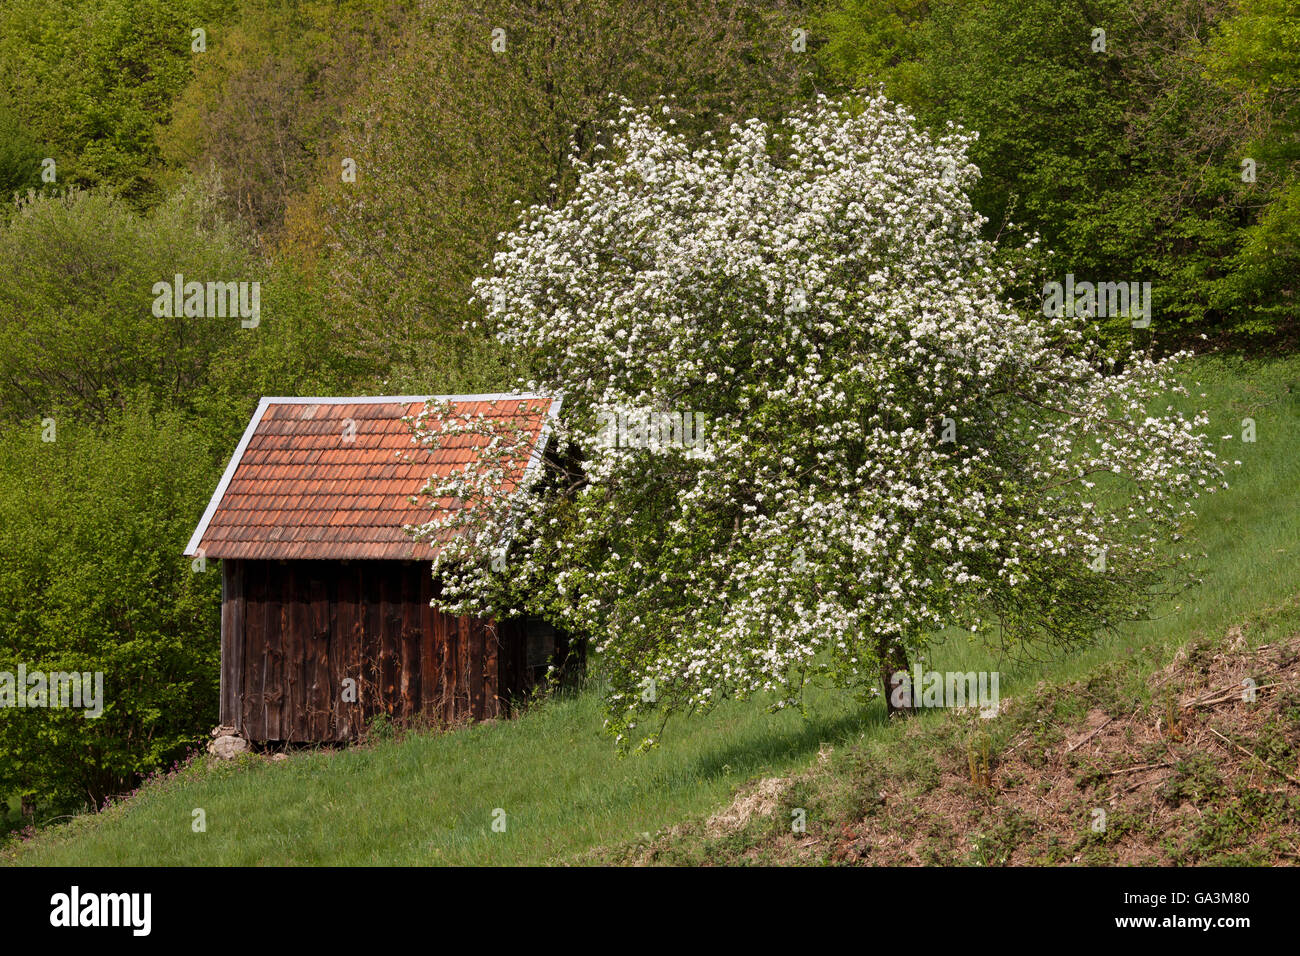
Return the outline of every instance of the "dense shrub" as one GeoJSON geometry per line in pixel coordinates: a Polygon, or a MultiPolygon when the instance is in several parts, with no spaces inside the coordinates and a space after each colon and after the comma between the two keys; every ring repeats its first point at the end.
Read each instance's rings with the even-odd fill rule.
{"type": "Polygon", "coordinates": [[[36,196],[23,202],[0,236],[0,333],[0,418],[9,421],[60,412],[102,418],[136,389],[144,389],[154,403],[192,409],[198,388],[206,382],[208,365],[216,353],[263,330],[242,328],[239,318],[158,317],[153,314],[155,282],[171,283],[178,272],[188,281],[256,281],[261,279],[237,229],[218,217],[210,189],[193,182],[145,216],[105,190],[73,191],[58,197],[36,196]]]}
{"type": "Polygon", "coordinates": [[[96,802],[129,788],[138,776],[168,765],[217,720],[220,573],[215,563],[199,574],[181,553],[219,470],[208,447],[189,433],[175,412],[152,413],[135,403],[96,428],[70,420],[32,421],[0,428],[0,670],[103,672],[103,714],[95,719],[73,709],[0,707],[0,793],[53,807],[96,802]]]}
{"type": "MultiPolygon", "coordinates": [[[[953,120],[980,134],[971,156],[984,175],[972,194],[976,207],[990,219],[989,234],[1005,234],[1011,221],[1038,232],[1056,253],[1047,277],[1059,279],[1067,272],[1091,281],[1151,281],[1156,331],[1169,342],[1205,333],[1243,337],[1295,328],[1295,280],[1300,244],[1296,192],[1300,171],[1295,145],[1300,127],[1294,93],[1300,74],[1300,14],[1282,0],[1245,0],[1237,6],[1216,0],[1101,0],[1011,0],[994,4],[968,0],[910,3],[848,0],[827,5],[821,60],[835,82],[850,85],[880,83],[935,127],[953,120]],[[1258,165],[1255,182],[1243,182],[1241,163],[1249,157],[1258,165]]],[[[1125,334],[1123,321],[1111,323],[1111,332],[1125,334]]]]}

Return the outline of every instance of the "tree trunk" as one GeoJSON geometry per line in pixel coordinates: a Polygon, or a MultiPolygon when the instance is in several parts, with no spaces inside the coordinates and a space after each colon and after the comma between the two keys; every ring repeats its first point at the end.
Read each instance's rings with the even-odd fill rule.
{"type": "Polygon", "coordinates": [[[905,685],[893,683],[893,675],[901,672],[907,675],[910,671],[906,650],[900,641],[898,644],[886,637],[879,637],[877,647],[880,663],[880,673],[888,717],[892,718],[899,715],[910,715],[915,708],[915,696],[920,688],[911,687],[906,696],[906,706],[896,706],[894,696],[905,685]]]}

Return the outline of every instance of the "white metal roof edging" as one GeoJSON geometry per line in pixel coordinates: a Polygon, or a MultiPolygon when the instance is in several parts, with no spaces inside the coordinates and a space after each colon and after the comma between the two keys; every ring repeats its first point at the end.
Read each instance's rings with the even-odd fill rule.
{"type": "Polygon", "coordinates": [[[432,400],[465,402],[474,401],[497,401],[539,399],[549,399],[554,397],[543,393],[488,393],[486,394],[429,395],[365,396],[325,396],[321,397],[281,396],[264,397],[261,401],[273,404],[373,404],[427,402],[432,400]]]}
{"type": "MultiPolygon", "coordinates": [[[[529,480],[535,471],[542,467],[544,456],[551,434],[553,423],[558,417],[563,400],[563,391],[550,397],[551,403],[537,440],[530,455],[530,459],[520,479],[516,495],[527,488],[529,480]]],[[[508,519],[498,544],[500,548],[507,549],[513,536],[517,517],[513,515],[508,519]]]]}
{"type": "Polygon", "coordinates": [[[188,557],[196,555],[199,544],[243,456],[250,441],[272,400],[263,397],[233,454],[229,463],[198,525],[192,535],[183,554],[188,557]]]}
{"type": "Polygon", "coordinates": [[[526,487],[527,480],[531,477],[533,472],[541,466],[544,454],[551,435],[553,422],[557,420],[563,400],[563,393],[561,392],[553,396],[530,396],[534,397],[549,397],[551,401],[545,421],[544,421],[520,482],[520,488],[526,487]]]}

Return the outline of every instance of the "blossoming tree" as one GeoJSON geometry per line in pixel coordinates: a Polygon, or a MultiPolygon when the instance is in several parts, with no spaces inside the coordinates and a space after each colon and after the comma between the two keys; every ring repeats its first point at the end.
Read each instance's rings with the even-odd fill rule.
{"type": "Polygon", "coordinates": [[[469,433],[484,447],[477,463],[426,490],[436,507],[419,533],[449,541],[435,565],[447,609],[486,615],[532,610],[593,638],[608,677],[608,727],[625,743],[653,744],[667,715],[765,692],[779,707],[799,702],[802,685],[814,676],[869,695],[942,629],[957,627],[1005,642],[1077,643],[1140,612],[1186,557],[1173,548],[1198,494],[1223,482],[1200,417],[1151,409],[1177,388],[1166,362],[1135,353],[1117,371],[1090,349],[1085,319],[1020,314],[1007,303],[1011,270],[998,266],[963,189],[979,174],[966,160],[967,135],[954,128],[936,139],[882,98],[818,102],[772,127],[751,120],[720,142],[690,143],[673,131],[672,116],[623,107],[601,159],[579,165],[576,192],[562,207],[530,209],[475,289],[492,331],[531,363],[529,389],[565,396],[549,453],[517,486],[531,438],[505,421],[460,419],[434,407],[416,423],[417,440],[433,446],[469,433]]]}

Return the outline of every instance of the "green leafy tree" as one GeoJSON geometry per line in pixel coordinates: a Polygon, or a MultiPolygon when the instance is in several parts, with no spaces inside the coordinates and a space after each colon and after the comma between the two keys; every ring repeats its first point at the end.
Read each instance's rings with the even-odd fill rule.
{"type": "Polygon", "coordinates": [[[772,125],[753,120],[697,145],[656,116],[629,107],[609,155],[579,166],[580,182],[567,204],[530,208],[476,288],[487,322],[507,344],[532,351],[536,376],[525,388],[564,396],[553,466],[520,474],[532,439],[486,413],[456,416],[434,407],[415,424],[421,441],[483,449],[467,467],[428,486],[431,519],[416,531],[444,545],[435,559],[442,606],[464,613],[547,612],[595,640],[608,673],[609,728],[625,742],[653,743],[667,714],[707,710],[723,699],[765,694],[778,706],[798,705],[804,681],[815,675],[867,695],[926,647],[932,635],[954,625],[1012,646],[1036,642],[1069,648],[1144,612],[1158,589],[1187,577],[1188,554],[1174,551],[1197,497],[1218,487],[1223,473],[1204,430],[1209,417],[1151,410],[1175,388],[1166,363],[1134,351],[1121,372],[1093,352],[1082,319],[1015,311],[1002,295],[1013,276],[995,260],[964,190],[977,178],[963,133],[929,137],[905,110],[873,97],[863,102],[820,101],[772,125]]]}
{"type": "Polygon", "coordinates": [[[339,176],[339,162],[332,150],[334,138],[354,101],[367,95],[375,74],[387,61],[410,16],[410,5],[396,0],[242,0],[236,12],[222,23],[205,55],[194,58],[194,77],[173,101],[171,122],[157,132],[160,152],[170,165],[204,173],[212,165],[219,171],[231,213],[240,217],[258,233],[279,234],[289,202],[328,173],[339,176]]]}
{"type": "Polygon", "coordinates": [[[39,196],[23,201],[13,218],[0,230],[0,259],[7,264],[0,277],[0,416],[10,421],[60,412],[102,418],[142,387],[158,405],[193,410],[200,389],[208,384],[209,365],[216,354],[256,335],[261,329],[242,329],[240,317],[155,316],[156,283],[172,284],[177,273],[189,281],[259,281],[264,277],[239,231],[219,215],[211,187],[197,182],[187,185],[146,215],[106,191],[73,191],[61,196],[39,196]]]}
{"type": "Polygon", "coordinates": [[[1256,329],[1269,329],[1295,325],[1300,267],[1300,8],[1286,0],[1241,0],[1234,16],[1222,23],[1206,47],[1204,59],[1212,76],[1235,97],[1245,118],[1245,129],[1235,144],[1238,161],[1251,163],[1254,181],[1235,183],[1241,202],[1255,210],[1244,229],[1244,238],[1221,291],[1223,302],[1248,305],[1256,329]]]}
{"type": "MultiPolygon", "coordinates": [[[[936,0],[923,4],[846,0],[828,4],[819,23],[828,36],[820,58],[833,82],[850,85],[879,82],[936,129],[953,120],[980,135],[971,155],[984,174],[971,193],[977,208],[989,218],[989,236],[1007,235],[1012,223],[1040,234],[1056,254],[1044,279],[1070,274],[1092,281],[1151,281],[1155,333],[1172,343],[1202,332],[1240,334],[1283,331],[1293,320],[1286,242],[1289,179],[1276,168],[1256,185],[1243,189],[1239,165],[1260,127],[1284,131],[1279,143],[1295,133],[1284,106],[1289,29],[1278,5],[1247,2],[1238,9],[1216,0],[1010,0],[995,5],[974,0],[936,0]],[[1274,93],[1252,101],[1226,79],[1231,76],[1259,91],[1266,73],[1274,93]],[[1282,257],[1261,257],[1260,245],[1283,244],[1282,257]]],[[[1130,337],[1126,320],[1107,323],[1113,339],[1130,337]]]]}
{"type": "Polygon", "coordinates": [[[230,11],[236,0],[12,0],[0,7],[0,104],[18,115],[45,155],[56,160],[59,184],[109,187],[141,206],[159,200],[161,160],[155,138],[156,126],[169,118],[172,101],[191,76],[192,29],[212,29],[219,16],[230,11]]]}
{"type": "Polygon", "coordinates": [[[217,720],[220,571],[215,563],[198,573],[181,553],[219,468],[208,446],[191,432],[176,412],[150,413],[143,404],[133,403],[94,426],[59,417],[0,426],[0,671],[16,676],[19,671],[102,673],[102,715],[88,717],[86,709],[0,706],[0,792],[21,795],[26,803],[54,808],[100,805],[106,797],[128,790],[140,776],[169,766],[217,720]]]}
{"type": "Polygon", "coordinates": [[[500,385],[512,360],[480,335],[464,332],[472,279],[518,211],[517,203],[556,202],[571,188],[570,146],[587,158],[600,146],[615,109],[611,93],[650,103],[672,95],[705,125],[718,125],[740,115],[764,115],[779,109],[804,84],[812,54],[796,51],[799,10],[793,4],[676,0],[631,4],[608,0],[492,0],[425,4],[406,44],[374,87],[366,107],[339,141],[340,156],[357,160],[357,182],[345,184],[337,171],[328,214],[330,308],[343,347],[375,369],[388,388],[459,390],[500,385]]]}

